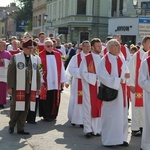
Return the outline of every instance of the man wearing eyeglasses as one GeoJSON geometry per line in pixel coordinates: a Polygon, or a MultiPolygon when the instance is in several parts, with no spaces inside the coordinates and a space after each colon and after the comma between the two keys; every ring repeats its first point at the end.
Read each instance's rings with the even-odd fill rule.
{"type": "Polygon", "coordinates": [[[33,41],[30,39],[25,39],[27,40],[23,42],[22,48],[23,46],[23,52],[13,55],[11,59],[10,63],[8,67],[8,73],[7,77],[8,85],[8,91],[7,89],[8,94],[12,95],[11,103],[10,108],[10,112],[9,131],[10,135],[14,132],[14,128],[17,123],[17,132],[18,134],[29,135],[30,133],[26,131],[25,132],[24,126],[25,128],[25,122],[29,108],[29,106],[31,111],[35,111],[36,94],[38,94],[39,96],[40,90],[40,75],[38,67],[38,59],[32,55],[33,47],[33,41]]]}
{"type": "Polygon", "coordinates": [[[53,41],[49,39],[45,41],[45,45],[44,46],[45,48],[39,55],[41,59],[43,68],[43,82],[41,90],[40,100],[39,105],[39,113],[40,117],[43,117],[45,121],[50,121],[56,119],[58,112],[60,101],[60,89],[63,85],[66,80],[65,76],[65,72],[64,65],[63,65],[60,53],[54,50],[53,45],[53,41]]]}

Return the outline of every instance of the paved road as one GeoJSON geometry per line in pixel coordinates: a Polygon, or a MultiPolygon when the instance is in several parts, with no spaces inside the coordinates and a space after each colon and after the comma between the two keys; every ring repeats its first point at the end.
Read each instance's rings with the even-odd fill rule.
{"type": "Polygon", "coordinates": [[[30,136],[18,135],[15,129],[15,133],[11,135],[8,133],[9,111],[9,99],[5,109],[1,109],[0,112],[0,150],[53,150],[64,150],[68,149],[73,150],[111,150],[109,149],[118,150],[139,150],[140,148],[141,137],[134,137],[130,138],[130,123],[129,126],[129,138],[130,146],[126,148],[119,147],[113,148],[106,148],[102,146],[101,141],[101,137],[93,137],[90,139],[86,139],[84,136],[83,131],[81,128],[77,127],[72,127],[68,121],[67,116],[68,103],[69,95],[69,90],[65,89],[62,94],[62,99],[59,112],[59,115],[56,121],[48,122],[44,122],[40,119],[42,118],[37,117],[37,124],[35,125],[30,124],[26,124],[26,130],[30,132],[31,134],[30,136]]]}

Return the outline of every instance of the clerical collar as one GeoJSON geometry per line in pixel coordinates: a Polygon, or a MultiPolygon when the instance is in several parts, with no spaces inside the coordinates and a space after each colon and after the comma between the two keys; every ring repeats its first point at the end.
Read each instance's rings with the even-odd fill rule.
{"type": "Polygon", "coordinates": [[[111,55],[115,56],[117,55],[115,55],[110,52],[109,52],[111,55]]]}
{"type": "Polygon", "coordinates": [[[28,58],[31,56],[24,53],[24,55],[27,59],[28,58]]]}
{"type": "Polygon", "coordinates": [[[62,47],[60,46],[56,46],[56,48],[60,49],[62,47]]]}
{"type": "Polygon", "coordinates": [[[54,55],[54,52],[53,51],[51,52],[46,51],[46,55],[54,55]]]}

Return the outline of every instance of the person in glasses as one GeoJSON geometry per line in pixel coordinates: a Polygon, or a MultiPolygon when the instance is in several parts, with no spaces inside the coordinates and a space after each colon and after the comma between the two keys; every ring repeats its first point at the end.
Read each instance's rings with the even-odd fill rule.
{"type": "Polygon", "coordinates": [[[106,46],[106,47],[109,52],[102,58],[100,63],[98,66],[98,72],[97,74],[99,79],[101,83],[111,88],[118,90],[118,94],[117,98],[112,101],[106,102],[108,101],[103,101],[101,121],[102,121],[102,144],[107,147],[114,147],[119,145],[125,147],[130,146],[127,142],[128,134],[128,128],[127,107],[127,100],[126,93],[124,89],[126,80],[131,77],[130,76],[129,71],[125,61],[120,55],[121,47],[120,43],[115,39],[110,39],[112,40],[109,40],[106,46]]]}
{"type": "MultiPolygon", "coordinates": [[[[29,108],[28,114],[26,119],[27,123],[34,124],[36,124],[36,117],[37,109],[39,101],[39,95],[36,95],[35,110],[36,111],[33,111],[29,108]]],[[[38,43],[35,41],[33,41],[33,48],[32,55],[36,57],[37,57],[38,63],[37,61],[39,70],[42,68],[40,68],[41,60],[40,58],[37,54],[38,43]]]]}
{"type": "Polygon", "coordinates": [[[45,50],[43,50],[40,54],[39,52],[39,57],[41,58],[43,73],[43,79],[41,91],[39,106],[39,113],[40,117],[43,117],[45,121],[50,121],[56,119],[56,116],[57,118],[59,108],[61,95],[60,94],[61,86],[65,85],[64,84],[64,82],[66,82],[64,65],[63,64],[60,53],[54,50],[53,47],[53,41],[50,39],[46,40],[45,40],[44,44],[45,50]]]}
{"type": "Polygon", "coordinates": [[[40,92],[41,80],[40,75],[38,67],[38,59],[32,55],[33,47],[33,43],[32,39],[24,38],[24,41],[22,46],[23,48],[23,52],[13,55],[10,61],[8,68],[8,72],[7,76],[8,86],[7,85],[8,90],[7,91],[9,95],[13,95],[12,96],[10,108],[10,112],[9,131],[10,135],[14,132],[14,128],[17,123],[17,132],[18,134],[29,135],[30,133],[26,131],[25,130],[25,123],[29,108],[29,106],[31,111],[35,111],[36,97],[37,94],[38,96],[40,92]]]}

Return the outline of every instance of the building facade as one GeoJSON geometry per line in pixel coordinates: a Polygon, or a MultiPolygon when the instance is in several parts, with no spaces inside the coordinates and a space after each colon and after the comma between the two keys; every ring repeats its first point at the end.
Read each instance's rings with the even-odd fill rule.
{"type": "Polygon", "coordinates": [[[43,0],[45,1],[34,0],[33,7],[33,35],[37,35],[39,32],[44,31],[48,37],[49,36],[61,37],[63,42],[68,42],[70,41],[74,43],[79,43],[85,40],[90,40],[94,37],[98,37],[103,41],[105,40],[106,36],[118,34],[122,35],[124,43],[131,43],[131,42],[135,43],[143,38],[139,34],[139,18],[143,16],[149,16],[149,7],[150,5],[148,0],[139,0],[135,8],[132,0],[43,0]]]}
{"type": "Polygon", "coordinates": [[[47,10],[46,14],[48,15],[46,25],[46,30],[53,27],[57,36],[61,36],[64,42],[70,41],[74,42],[75,41],[79,43],[85,40],[91,39],[92,37],[96,37],[105,38],[108,32],[108,17],[110,13],[108,10],[109,10],[109,1],[107,0],[47,0],[47,10]]]}
{"type": "Polygon", "coordinates": [[[9,39],[11,36],[16,35],[16,24],[13,17],[15,11],[18,9],[15,3],[10,3],[10,6],[6,7],[0,7],[0,37],[2,38],[9,39]]]}
{"type": "Polygon", "coordinates": [[[150,1],[148,0],[137,0],[137,4],[134,6],[132,0],[124,0],[123,3],[123,11],[121,14],[122,16],[117,17],[113,16],[112,18],[109,18],[108,25],[108,34],[111,35],[119,34],[122,36],[123,44],[127,44],[128,46],[131,44],[135,44],[140,41],[141,41],[144,36],[146,35],[150,35],[150,1]]]}
{"type": "Polygon", "coordinates": [[[45,32],[45,28],[44,27],[45,23],[45,19],[43,18],[45,18],[46,10],[46,0],[34,0],[33,3],[33,22],[32,26],[33,26],[32,30],[32,34],[35,36],[39,36],[37,35],[41,32],[45,32]]]}

